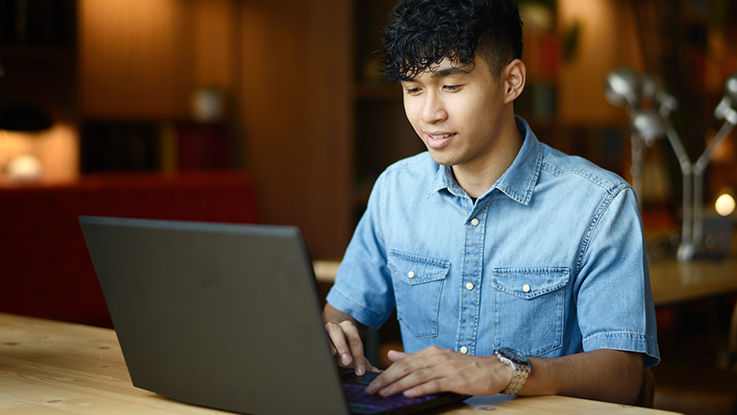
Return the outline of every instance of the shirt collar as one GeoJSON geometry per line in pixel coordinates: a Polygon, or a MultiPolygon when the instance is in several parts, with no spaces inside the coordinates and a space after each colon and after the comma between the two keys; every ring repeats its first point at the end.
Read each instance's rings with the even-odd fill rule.
{"type": "Polygon", "coordinates": [[[509,197],[522,204],[528,205],[532,197],[533,191],[538,179],[543,159],[543,147],[534,134],[525,120],[517,116],[515,118],[517,127],[524,139],[522,146],[511,166],[505,172],[497,181],[497,183],[492,188],[496,187],[509,197]]]}
{"type": "Polygon", "coordinates": [[[451,168],[448,166],[437,164],[437,169],[430,187],[430,189],[426,196],[427,199],[434,194],[444,189],[456,196],[463,196],[465,192],[456,181],[451,168]]]}
{"type": "MultiPolygon", "coordinates": [[[[543,157],[543,148],[525,120],[515,115],[516,126],[523,137],[522,145],[512,164],[489,190],[480,198],[484,197],[496,188],[512,199],[526,206],[531,200],[533,191],[538,179],[543,157]]],[[[447,189],[452,195],[461,196],[465,194],[456,181],[450,167],[439,164],[433,180],[427,197],[443,189],[447,189]]]]}

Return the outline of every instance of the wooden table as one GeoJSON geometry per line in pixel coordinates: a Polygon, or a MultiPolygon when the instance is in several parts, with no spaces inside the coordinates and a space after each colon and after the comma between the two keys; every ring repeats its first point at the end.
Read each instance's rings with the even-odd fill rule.
{"type": "MultiPolygon", "coordinates": [[[[733,232],[730,249],[725,258],[720,260],[697,259],[687,262],[680,262],[674,258],[649,260],[649,268],[653,299],[656,306],[664,306],[737,292],[737,232],[733,232]]],[[[679,232],[671,228],[653,228],[644,233],[647,246],[657,246],[666,241],[672,240],[679,232]]]]}
{"type": "MultiPolygon", "coordinates": [[[[0,413],[9,415],[64,414],[103,414],[107,415],[126,414],[225,414],[226,412],[183,404],[135,387],[131,383],[117,339],[113,330],[0,313],[0,413]]],[[[514,398],[503,395],[470,398],[464,406],[448,410],[447,414],[458,415],[482,414],[492,410],[497,415],[532,413],[572,414],[655,414],[668,412],[559,396],[549,396],[526,398],[514,398]]]]}

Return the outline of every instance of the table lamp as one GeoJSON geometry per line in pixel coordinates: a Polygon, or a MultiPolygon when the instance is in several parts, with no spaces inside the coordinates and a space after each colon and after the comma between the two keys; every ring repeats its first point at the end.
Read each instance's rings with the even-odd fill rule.
{"type": "Polygon", "coordinates": [[[720,121],[724,121],[720,129],[694,164],[693,168],[694,184],[694,222],[693,239],[696,244],[703,242],[703,178],[705,170],[712,157],[714,151],[717,147],[732,131],[737,123],[737,72],[727,78],[725,82],[725,91],[723,97],[715,109],[714,114],[716,119],[720,121]]]}
{"type": "MultiPolygon", "coordinates": [[[[632,69],[627,67],[621,67],[613,70],[608,74],[605,80],[604,89],[606,99],[613,105],[619,107],[625,107],[632,123],[633,119],[633,112],[640,107],[641,81],[639,74],[632,69]]],[[[641,178],[644,150],[641,139],[634,130],[631,139],[631,160],[630,171],[632,178],[632,185],[637,195],[641,194],[642,183],[641,178]]],[[[637,205],[641,205],[640,197],[637,205]]]]}
{"type": "Polygon", "coordinates": [[[688,261],[698,254],[703,244],[703,174],[716,148],[731,132],[737,123],[737,72],[726,79],[724,96],[715,109],[715,118],[724,122],[718,133],[695,163],[691,162],[678,134],[669,121],[669,116],[677,107],[677,100],[663,90],[654,78],[647,74],[641,75],[630,68],[616,68],[608,74],[604,87],[605,96],[610,103],[616,106],[626,106],[629,114],[632,143],[632,160],[631,171],[633,179],[633,188],[638,195],[641,190],[641,180],[642,164],[645,146],[651,147],[658,138],[666,137],[678,160],[683,180],[683,195],[681,241],[678,248],[677,256],[680,261],[688,261]],[[643,103],[650,103],[651,107],[645,107],[643,103]]]}
{"type": "Polygon", "coordinates": [[[620,67],[610,72],[605,80],[605,94],[608,101],[616,106],[628,106],[631,110],[639,106],[640,84],[640,77],[633,69],[626,67],[620,67]]]}
{"type": "MultiPolygon", "coordinates": [[[[652,147],[656,139],[666,137],[678,160],[682,177],[683,194],[682,203],[682,215],[681,238],[677,254],[679,258],[689,258],[693,256],[694,248],[692,233],[692,223],[693,219],[692,208],[692,169],[690,160],[676,131],[662,115],[662,109],[658,111],[648,107],[648,109],[638,109],[632,112],[631,119],[631,128],[633,137],[639,137],[648,147],[652,147]]],[[[640,163],[643,155],[639,155],[640,163]]]]}
{"type": "MultiPolygon", "coordinates": [[[[52,125],[52,119],[45,110],[38,105],[29,103],[18,103],[5,107],[0,112],[0,130],[15,132],[29,133],[33,133],[49,129],[52,125]]],[[[10,159],[4,167],[10,177],[22,179],[36,179],[41,176],[42,168],[41,163],[35,156],[27,154],[23,154],[10,159]]],[[[5,69],[0,61],[0,77],[5,76],[5,69]]]]}

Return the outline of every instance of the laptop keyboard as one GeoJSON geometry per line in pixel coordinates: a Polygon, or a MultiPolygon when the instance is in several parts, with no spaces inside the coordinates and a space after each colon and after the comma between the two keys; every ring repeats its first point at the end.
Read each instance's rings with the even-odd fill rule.
{"type": "Polygon", "coordinates": [[[366,385],[354,384],[343,384],[344,391],[349,404],[352,408],[364,410],[382,410],[393,409],[428,401],[435,399],[434,395],[430,395],[414,398],[409,398],[399,394],[393,395],[389,397],[382,397],[379,395],[367,395],[365,392],[366,385]]]}

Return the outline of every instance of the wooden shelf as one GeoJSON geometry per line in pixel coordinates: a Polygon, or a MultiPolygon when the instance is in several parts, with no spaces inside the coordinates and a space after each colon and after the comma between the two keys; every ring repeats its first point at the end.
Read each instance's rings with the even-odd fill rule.
{"type": "Polygon", "coordinates": [[[33,61],[56,61],[72,59],[74,55],[71,48],[48,46],[39,46],[25,45],[21,46],[15,45],[0,45],[0,59],[10,61],[14,60],[33,61]]]}

